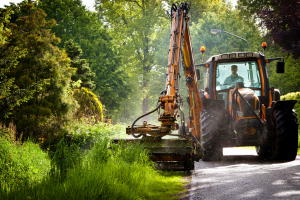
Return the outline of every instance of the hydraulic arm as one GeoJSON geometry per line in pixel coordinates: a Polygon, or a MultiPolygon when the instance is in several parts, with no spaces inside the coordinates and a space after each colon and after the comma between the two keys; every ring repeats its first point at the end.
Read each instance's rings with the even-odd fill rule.
{"type": "MultiPolygon", "coordinates": [[[[190,8],[190,5],[186,3],[180,3],[179,5],[173,4],[171,10],[171,17],[172,21],[171,26],[171,31],[170,46],[168,64],[168,69],[166,79],[166,86],[164,91],[162,91],[159,100],[160,104],[156,109],[146,114],[149,114],[160,108],[164,110],[159,116],[158,121],[161,121],[161,126],[148,126],[146,122],[141,126],[133,126],[127,129],[127,133],[131,134],[136,137],[148,134],[156,137],[160,137],[170,134],[172,130],[178,130],[179,126],[176,122],[179,112],[182,112],[182,99],[179,93],[179,89],[181,74],[181,68],[183,68],[189,93],[189,97],[190,113],[188,126],[191,130],[191,134],[200,142],[201,135],[200,130],[201,130],[200,115],[201,111],[203,108],[198,87],[196,71],[191,43],[190,34],[188,24],[188,12],[190,8]]],[[[181,119],[182,123],[181,123],[184,127],[184,119],[181,119]]],[[[146,115],[142,115],[139,119],[146,115]]]]}
{"type": "Polygon", "coordinates": [[[201,128],[200,113],[203,108],[198,87],[196,71],[191,42],[188,21],[189,20],[188,13],[191,6],[187,3],[174,4],[171,9],[171,32],[168,65],[168,69],[166,77],[166,87],[160,94],[159,101],[159,105],[153,110],[141,116],[134,121],[131,127],[126,128],[126,132],[136,138],[143,136],[141,140],[145,143],[152,154],[152,160],[166,164],[179,162],[183,163],[185,169],[193,169],[195,160],[199,160],[202,156],[201,135],[201,128]],[[180,74],[182,68],[185,73],[185,78],[189,93],[188,102],[190,106],[190,113],[187,131],[182,108],[183,102],[179,92],[181,74],[180,74]],[[154,112],[160,108],[164,111],[159,114],[158,121],[161,121],[161,126],[149,125],[144,120],[143,125],[135,125],[136,122],[143,117],[154,112]],[[178,139],[162,139],[164,135],[178,136],[178,139]],[[176,122],[179,115],[181,116],[181,126],[176,122]],[[180,129],[179,134],[171,134],[172,130],[177,130],[180,129]]]}

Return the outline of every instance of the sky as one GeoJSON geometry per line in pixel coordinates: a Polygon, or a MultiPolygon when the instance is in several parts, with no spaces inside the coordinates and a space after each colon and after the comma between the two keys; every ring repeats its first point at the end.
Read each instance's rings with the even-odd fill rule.
{"type": "MultiPolygon", "coordinates": [[[[4,5],[9,5],[9,2],[12,2],[16,4],[22,2],[22,0],[1,0],[0,7],[0,8],[4,8],[4,5]]],[[[82,0],[83,4],[87,6],[91,11],[94,11],[93,4],[94,6],[94,0],[82,0]]],[[[237,3],[237,0],[227,0],[230,1],[233,5],[234,8],[237,3]]]]}
{"type": "MultiPolygon", "coordinates": [[[[9,2],[12,2],[16,4],[21,2],[24,0],[1,0],[0,7],[0,8],[4,8],[4,5],[9,5],[9,2]]],[[[94,7],[93,9],[94,1],[96,0],[82,0],[83,4],[87,6],[90,10],[94,11],[94,7]]]]}

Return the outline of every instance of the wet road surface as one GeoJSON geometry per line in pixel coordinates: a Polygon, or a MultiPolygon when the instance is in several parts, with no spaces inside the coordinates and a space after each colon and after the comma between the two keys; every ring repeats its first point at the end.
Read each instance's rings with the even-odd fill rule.
{"type": "Polygon", "coordinates": [[[224,148],[223,151],[224,157],[222,161],[214,162],[196,162],[195,168],[188,177],[190,184],[187,188],[187,192],[182,200],[209,199],[231,200],[236,199],[256,199],[296,199],[300,200],[300,158],[298,155],[295,161],[285,162],[260,160],[254,150],[250,150],[237,148],[224,148]]]}

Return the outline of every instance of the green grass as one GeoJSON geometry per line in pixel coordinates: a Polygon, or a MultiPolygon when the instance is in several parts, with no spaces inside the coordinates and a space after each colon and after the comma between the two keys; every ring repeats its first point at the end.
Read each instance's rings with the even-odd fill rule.
{"type": "Polygon", "coordinates": [[[65,138],[57,144],[57,150],[51,154],[52,160],[48,158],[47,153],[42,150],[32,142],[28,142],[22,145],[12,143],[2,138],[0,148],[1,163],[0,168],[2,171],[8,163],[14,163],[5,171],[8,176],[4,177],[2,172],[1,180],[0,199],[6,200],[13,199],[33,199],[38,200],[57,199],[83,199],[87,200],[92,199],[178,199],[179,197],[174,195],[182,192],[184,184],[183,173],[167,172],[161,172],[156,170],[153,163],[149,158],[147,153],[142,146],[135,146],[126,144],[114,145],[109,149],[109,138],[103,136],[94,139],[94,145],[90,150],[83,153],[79,146],[68,142],[65,138]],[[21,178],[23,184],[10,184],[21,178]],[[9,161],[14,158],[14,162],[9,161]],[[27,166],[22,168],[18,166],[27,166]],[[23,155],[18,157],[19,154],[23,155]]]}
{"type": "Polygon", "coordinates": [[[238,148],[252,150],[256,150],[254,146],[247,146],[243,147],[236,147],[238,148]]]}
{"type": "Polygon", "coordinates": [[[47,153],[42,151],[37,144],[30,141],[25,142],[21,145],[11,142],[4,138],[0,136],[0,182],[1,188],[9,191],[13,189],[18,187],[22,187],[29,184],[34,184],[42,180],[46,176],[50,169],[50,160],[47,153]]]}

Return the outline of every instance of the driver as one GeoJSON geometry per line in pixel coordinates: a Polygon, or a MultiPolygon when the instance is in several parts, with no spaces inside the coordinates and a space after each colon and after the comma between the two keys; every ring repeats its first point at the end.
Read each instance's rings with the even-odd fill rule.
{"type": "Polygon", "coordinates": [[[237,73],[238,69],[236,65],[232,65],[231,68],[232,74],[225,79],[224,84],[227,85],[235,84],[237,82],[244,82],[244,78],[238,75],[237,73]]]}

